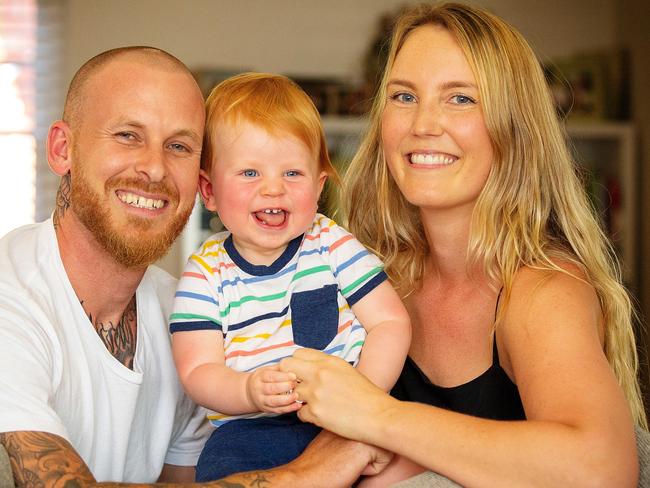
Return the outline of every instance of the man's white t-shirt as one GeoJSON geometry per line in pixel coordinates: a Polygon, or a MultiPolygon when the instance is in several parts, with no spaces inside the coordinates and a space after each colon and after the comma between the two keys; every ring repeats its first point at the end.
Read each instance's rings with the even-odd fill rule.
{"type": "MultiPolygon", "coordinates": [[[[0,240],[0,431],[42,431],[58,435],[68,440],[85,461],[98,481],[152,482],[158,479],[163,463],[194,466],[210,429],[205,420],[205,411],[197,407],[184,395],[173,364],[167,322],[176,285],[176,279],[156,267],[149,267],[136,291],[137,311],[137,340],[133,370],[128,369],[108,352],[86,315],[67,277],[60,256],[51,218],[45,222],[16,229],[0,240]]],[[[119,279],[119,276],[97,276],[98,281],[119,279]]]]}

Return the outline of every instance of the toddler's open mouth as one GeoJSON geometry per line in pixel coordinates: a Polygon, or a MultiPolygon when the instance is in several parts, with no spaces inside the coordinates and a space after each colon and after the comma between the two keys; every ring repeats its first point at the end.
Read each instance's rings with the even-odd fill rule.
{"type": "Polygon", "coordinates": [[[284,225],[288,216],[288,212],[282,209],[278,208],[267,208],[254,212],[253,213],[254,217],[262,224],[270,227],[278,227],[284,225]]]}

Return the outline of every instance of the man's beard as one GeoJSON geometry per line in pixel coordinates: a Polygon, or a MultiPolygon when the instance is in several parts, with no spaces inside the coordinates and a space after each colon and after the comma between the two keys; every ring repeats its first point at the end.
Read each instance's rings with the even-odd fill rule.
{"type": "Polygon", "coordinates": [[[172,219],[165,227],[157,232],[151,231],[155,225],[160,225],[156,218],[143,218],[132,215],[126,217],[126,224],[119,227],[114,224],[111,217],[108,196],[118,188],[125,188],[166,196],[168,206],[173,209],[178,203],[178,192],[164,183],[146,183],[139,179],[119,178],[110,178],[105,185],[105,199],[93,190],[85,173],[83,163],[78,166],[71,183],[71,208],[83,225],[90,231],[101,246],[121,265],[128,268],[138,268],[147,266],[164,256],[183,229],[192,210],[190,206],[172,219]]]}

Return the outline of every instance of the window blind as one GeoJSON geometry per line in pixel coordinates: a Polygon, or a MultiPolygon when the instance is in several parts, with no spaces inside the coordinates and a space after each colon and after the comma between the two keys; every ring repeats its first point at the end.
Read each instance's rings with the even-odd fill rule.
{"type": "Polygon", "coordinates": [[[56,0],[0,0],[0,151],[4,177],[0,179],[0,206],[2,214],[0,221],[0,236],[20,225],[47,218],[52,211],[58,179],[49,171],[45,154],[45,139],[49,123],[57,117],[62,103],[60,67],[60,24],[61,2],[56,0]]]}

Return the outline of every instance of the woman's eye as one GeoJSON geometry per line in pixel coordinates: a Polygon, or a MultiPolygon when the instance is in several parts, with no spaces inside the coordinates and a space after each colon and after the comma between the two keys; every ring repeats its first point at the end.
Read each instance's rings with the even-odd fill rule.
{"type": "Polygon", "coordinates": [[[391,96],[392,99],[398,102],[405,103],[412,103],[416,100],[415,96],[409,93],[403,92],[398,92],[400,93],[396,93],[391,96]]]}
{"type": "Polygon", "coordinates": [[[253,177],[257,176],[257,171],[255,170],[249,169],[243,171],[242,174],[247,177],[253,177]]]}
{"type": "Polygon", "coordinates": [[[468,96],[462,95],[455,95],[451,98],[452,102],[458,105],[462,105],[475,104],[476,102],[474,99],[468,96]]]}

